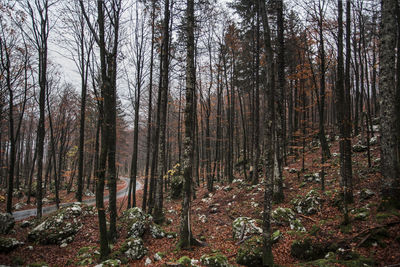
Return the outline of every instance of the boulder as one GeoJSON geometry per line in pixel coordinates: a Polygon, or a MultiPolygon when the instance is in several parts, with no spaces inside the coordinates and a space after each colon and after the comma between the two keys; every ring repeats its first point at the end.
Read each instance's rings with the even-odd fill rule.
{"type": "Polygon", "coordinates": [[[122,254],[127,258],[133,260],[141,259],[143,257],[147,254],[147,250],[144,246],[143,240],[140,238],[129,238],[125,240],[120,249],[121,254],[122,254]]]}
{"type": "Polygon", "coordinates": [[[212,254],[208,254],[201,256],[200,260],[201,262],[204,266],[213,267],[226,267],[230,266],[228,262],[228,260],[226,256],[220,253],[214,253],[212,254]]]}
{"type": "Polygon", "coordinates": [[[73,205],[68,207],[62,208],[53,215],[48,217],[32,230],[28,235],[28,240],[38,242],[41,244],[59,244],[66,243],[61,241],[65,240],[72,241],[72,237],[79,231],[82,226],[78,219],[82,214],[82,209],[83,205],[80,203],[74,203],[73,205]]]}
{"type": "Polygon", "coordinates": [[[15,221],[13,216],[9,213],[0,213],[0,234],[8,234],[13,228],[15,224],[15,221]]]}
{"type": "Polygon", "coordinates": [[[248,217],[239,217],[234,220],[232,225],[233,231],[233,238],[236,239],[242,239],[247,236],[249,235],[256,234],[260,234],[262,233],[262,229],[260,227],[256,226],[256,222],[255,220],[248,217]]]}
{"type": "Polygon", "coordinates": [[[320,209],[320,196],[318,192],[314,189],[311,189],[303,198],[295,199],[292,202],[293,206],[294,204],[294,209],[299,213],[307,215],[311,215],[317,213],[320,209]]]}
{"type": "Polygon", "coordinates": [[[290,222],[291,221],[295,220],[295,214],[292,209],[288,208],[279,207],[272,211],[272,218],[273,222],[279,225],[288,225],[290,222]]]}
{"type": "Polygon", "coordinates": [[[150,232],[153,238],[157,239],[164,238],[166,235],[165,231],[162,228],[162,227],[156,224],[151,224],[150,227],[150,232]]]}
{"type": "Polygon", "coordinates": [[[260,236],[253,236],[253,237],[247,240],[243,243],[242,243],[237,252],[236,262],[239,264],[247,266],[262,266],[263,243],[262,237],[260,236]]]}
{"type": "Polygon", "coordinates": [[[289,225],[292,230],[298,231],[305,232],[306,230],[299,219],[296,219],[295,213],[294,213],[292,209],[288,208],[285,208],[279,207],[272,211],[272,221],[277,224],[280,225],[289,225]]]}
{"type": "Polygon", "coordinates": [[[23,245],[24,243],[19,241],[14,238],[10,238],[0,237],[0,253],[7,253],[13,250],[19,246],[23,245]]]}
{"type": "Polygon", "coordinates": [[[149,215],[143,212],[140,208],[136,207],[135,207],[125,211],[122,216],[122,221],[126,222],[128,225],[128,236],[134,238],[142,237],[145,231],[150,225],[152,221],[152,219],[151,215],[149,215]]]}

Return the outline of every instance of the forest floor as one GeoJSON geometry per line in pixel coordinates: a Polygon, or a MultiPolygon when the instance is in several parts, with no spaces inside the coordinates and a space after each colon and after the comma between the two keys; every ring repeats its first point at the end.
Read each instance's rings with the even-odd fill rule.
{"type": "MultiPolygon", "coordinates": [[[[302,159],[299,158],[288,163],[284,170],[284,191],[285,199],[283,203],[274,203],[272,208],[283,207],[293,207],[292,200],[304,197],[310,190],[315,189],[320,192],[320,206],[314,215],[298,215],[307,232],[300,233],[293,231],[289,227],[272,224],[273,230],[279,229],[283,236],[272,246],[275,263],[281,266],[297,266],[305,262],[291,256],[291,245],[296,239],[303,240],[308,237],[314,242],[323,244],[336,243],[341,247],[373,260],[375,266],[399,265],[400,261],[400,214],[398,210],[382,211],[378,209],[380,203],[379,190],[382,178],[379,172],[379,145],[371,147],[372,166],[368,168],[367,152],[353,153],[353,170],[354,202],[348,206],[350,211],[364,211],[367,206],[367,215],[357,219],[357,213],[350,213],[350,226],[343,226],[343,212],[335,204],[340,196],[338,142],[334,141],[331,148],[332,157],[325,166],[325,193],[320,191],[321,185],[318,181],[305,181],[304,175],[320,172],[320,147],[310,148],[305,154],[305,172],[299,172],[302,168],[302,159]],[[374,235],[374,230],[385,228],[385,234],[373,242],[367,243],[374,235]],[[375,194],[366,199],[360,191],[370,189],[375,194]]],[[[149,252],[142,259],[130,262],[129,266],[145,266],[145,262],[148,257],[152,260],[151,266],[161,266],[168,262],[175,262],[183,256],[199,260],[202,255],[219,252],[227,256],[230,264],[237,266],[236,257],[240,244],[232,237],[232,223],[234,219],[244,216],[260,220],[264,193],[262,185],[252,186],[239,181],[229,185],[216,183],[216,191],[210,196],[204,186],[199,187],[196,193],[197,198],[192,202],[192,229],[195,237],[204,240],[207,246],[195,247],[191,251],[175,249],[179,238],[153,239],[148,232],[142,238],[149,252]],[[159,251],[164,254],[162,260],[155,262],[152,256],[159,251]]],[[[0,264],[12,265],[18,263],[28,264],[44,262],[52,266],[77,265],[77,254],[80,248],[91,246],[99,247],[98,224],[96,215],[84,217],[83,227],[68,246],[62,248],[58,245],[41,245],[28,242],[27,237],[30,228],[22,228],[17,222],[14,232],[8,235],[26,243],[8,254],[0,254],[0,264]]],[[[173,200],[167,197],[164,202],[166,218],[172,223],[161,226],[167,231],[179,233],[181,200],[173,200]]],[[[119,238],[113,247],[114,251],[119,248],[127,235],[127,229],[119,227],[119,238]]],[[[118,205],[123,211],[126,200],[120,199],[118,205]]],[[[140,205],[142,192],[138,191],[137,198],[140,205]]],[[[235,178],[245,180],[238,172],[235,178]]],[[[331,266],[344,266],[338,262],[331,266]]]]}

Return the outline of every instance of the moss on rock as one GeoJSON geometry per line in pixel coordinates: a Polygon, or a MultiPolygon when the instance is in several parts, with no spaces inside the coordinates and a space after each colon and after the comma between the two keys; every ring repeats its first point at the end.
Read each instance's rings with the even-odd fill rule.
{"type": "Polygon", "coordinates": [[[239,248],[237,252],[236,262],[239,264],[247,266],[262,266],[263,246],[263,241],[261,236],[253,236],[253,237],[245,241],[239,248]]]}
{"type": "Polygon", "coordinates": [[[232,224],[233,232],[233,238],[236,239],[240,239],[245,237],[246,236],[254,234],[260,234],[262,233],[262,229],[256,225],[256,220],[253,219],[248,217],[239,217],[234,220],[232,224]]]}
{"type": "Polygon", "coordinates": [[[192,266],[191,261],[191,259],[187,256],[182,256],[182,257],[178,259],[177,263],[181,265],[183,267],[188,267],[192,266]]]}
{"type": "Polygon", "coordinates": [[[322,258],[327,251],[324,245],[316,243],[313,243],[310,238],[306,238],[303,240],[296,240],[292,243],[291,248],[291,255],[296,258],[304,260],[313,260],[317,259],[322,258]]]}
{"type": "Polygon", "coordinates": [[[200,260],[201,262],[204,266],[213,267],[228,267],[229,265],[228,260],[226,256],[220,253],[212,253],[214,254],[209,254],[201,256],[200,260]]]}
{"type": "Polygon", "coordinates": [[[24,243],[19,241],[14,238],[12,238],[0,237],[0,253],[7,253],[11,251],[24,244],[24,243]]]}

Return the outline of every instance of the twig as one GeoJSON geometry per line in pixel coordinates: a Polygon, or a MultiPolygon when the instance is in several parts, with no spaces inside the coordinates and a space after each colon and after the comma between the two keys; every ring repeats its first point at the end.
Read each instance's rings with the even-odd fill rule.
{"type": "Polygon", "coordinates": [[[239,241],[234,244],[237,245],[238,245],[251,238],[253,236],[251,235],[245,237],[239,241]]]}
{"type": "Polygon", "coordinates": [[[299,213],[298,215],[299,215],[304,218],[311,220],[313,222],[317,223],[317,221],[312,218],[299,213]]]}

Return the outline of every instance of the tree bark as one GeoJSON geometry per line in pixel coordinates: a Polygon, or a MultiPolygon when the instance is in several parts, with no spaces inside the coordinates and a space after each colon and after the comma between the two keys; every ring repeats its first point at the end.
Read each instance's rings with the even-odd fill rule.
{"type": "Polygon", "coordinates": [[[395,77],[399,70],[396,70],[395,66],[396,57],[394,48],[396,44],[396,27],[397,23],[395,14],[397,2],[396,0],[387,0],[381,2],[381,19],[380,42],[380,77],[379,81],[380,95],[380,109],[381,115],[380,119],[381,131],[381,171],[384,178],[382,182],[381,190],[383,198],[389,201],[389,204],[395,204],[399,205],[400,201],[400,187],[399,142],[397,130],[397,126],[399,122],[398,103],[397,101],[395,77]]]}

